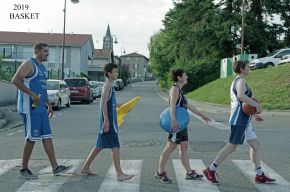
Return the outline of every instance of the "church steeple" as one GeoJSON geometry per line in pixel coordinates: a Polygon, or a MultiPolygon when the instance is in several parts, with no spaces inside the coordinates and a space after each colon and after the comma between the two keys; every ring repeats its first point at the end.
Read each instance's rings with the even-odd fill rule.
{"type": "Polygon", "coordinates": [[[113,38],[110,31],[110,27],[109,24],[108,24],[106,32],[106,34],[103,39],[103,49],[113,50],[113,38]]]}
{"type": "Polygon", "coordinates": [[[108,23],[106,34],[106,36],[111,37],[110,27],[108,23]]]}

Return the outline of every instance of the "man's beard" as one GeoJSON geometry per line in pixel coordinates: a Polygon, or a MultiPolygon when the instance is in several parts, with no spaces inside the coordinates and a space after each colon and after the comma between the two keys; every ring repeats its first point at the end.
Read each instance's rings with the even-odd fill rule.
{"type": "Polygon", "coordinates": [[[42,61],[47,61],[47,56],[43,58],[42,57],[42,61]]]}

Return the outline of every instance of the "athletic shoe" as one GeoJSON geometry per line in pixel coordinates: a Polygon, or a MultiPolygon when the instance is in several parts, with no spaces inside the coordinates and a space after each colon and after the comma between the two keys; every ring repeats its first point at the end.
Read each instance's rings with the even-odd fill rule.
{"type": "Polygon", "coordinates": [[[164,172],[160,174],[157,172],[156,172],[154,176],[157,180],[158,179],[163,183],[168,183],[166,184],[172,183],[172,181],[167,175],[165,171],[164,172]]]}
{"type": "Polygon", "coordinates": [[[59,165],[53,170],[53,174],[56,175],[58,175],[67,171],[71,169],[73,167],[71,166],[67,166],[59,165]]]}
{"type": "Polygon", "coordinates": [[[257,183],[273,183],[277,180],[268,177],[263,173],[261,176],[257,175],[256,174],[255,181],[257,183]]]}
{"type": "Polygon", "coordinates": [[[207,180],[213,184],[217,184],[218,186],[219,182],[216,178],[216,174],[218,176],[215,171],[212,171],[208,168],[204,170],[203,171],[204,176],[208,179],[207,180]]]}
{"type": "Polygon", "coordinates": [[[19,173],[19,176],[24,178],[31,179],[38,179],[38,177],[31,172],[28,168],[23,168],[25,169],[21,169],[19,173]]]}
{"type": "Polygon", "coordinates": [[[203,177],[203,175],[199,174],[197,174],[195,170],[191,170],[193,171],[189,174],[187,172],[186,175],[185,179],[190,180],[202,179],[203,177]]]}

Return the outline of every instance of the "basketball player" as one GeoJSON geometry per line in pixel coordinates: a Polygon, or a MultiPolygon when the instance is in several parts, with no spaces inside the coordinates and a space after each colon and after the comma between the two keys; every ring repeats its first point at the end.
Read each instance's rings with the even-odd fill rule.
{"type": "Polygon", "coordinates": [[[170,96],[169,100],[170,108],[170,112],[172,121],[171,124],[173,129],[173,133],[170,133],[168,137],[168,141],[166,146],[160,156],[158,171],[155,174],[155,178],[159,180],[164,183],[172,183],[172,179],[168,177],[165,168],[167,162],[171,154],[178,145],[179,147],[180,157],[182,164],[186,170],[185,179],[190,180],[200,179],[204,176],[195,172],[196,171],[190,168],[189,159],[187,151],[188,145],[188,133],[187,128],[181,131],[176,133],[176,132],[179,127],[177,120],[176,122],[175,110],[176,106],[187,108],[194,113],[200,116],[205,122],[209,123],[211,120],[206,116],[199,111],[193,106],[188,103],[186,98],[183,93],[182,88],[187,82],[188,77],[183,69],[174,69],[171,73],[172,78],[174,83],[170,90],[170,96]]]}
{"type": "Polygon", "coordinates": [[[115,167],[117,179],[119,181],[127,180],[132,179],[134,175],[125,174],[122,170],[120,163],[120,156],[119,152],[120,150],[120,146],[118,136],[118,126],[117,122],[116,101],[115,93],[113,85],[113,81],[117,79],[118,75],[118,65],[111,63],[104,65],[104,75],[106,76],[107,80],[103,87],[100,104],[99,119],[99,132],[96,145],[91,151],[84,164],[81,170],[81,174],[90,175],[92,176],[96,174],[90,170],[90,166],[92,162],[95,158],[102,150],[107,148],[112,150],[112,156],[115,167]]]}
{"type": "Polygon", "coordinates": [[[53,115],[52,107],[48,100],[46,84],[47,78],[47,72],[42,62],[46,61],[49,54],[48,44],[43,43],[36,43],[34,46],[34,50],[35,56],[32,58],[23,62],[13,77],[12,82],[19,89],[18,96],[18,101],[17,108],[23,119],[25,127],[25,144],[22,159],[22,168],[20,171],[20,176],[30,179],[37,179],[37,176],[32,173],[28,167],[28,162],[32,153],[35,141],[42,140],[43,146],[51,165],[53,174],[58,175],[69,170],[73,166],[68,166],[58,165],[55,155],[52,139],[52,134],[48,118],[53,115]],[[48,110],[46,107],[47,104],[48,110]]]}
{"type": "Polygon", "coordinates": [[[243,144],[245,138],[249,144],[250,152],[250,158],[254,165],[256,171],[255,182],[260,183],[272,183],[276,181],[265,175],[263,171],[260,163],[259,154],[259,143],[256,134],[253,129],[251,122],[252,116],[246,115],[242,110],[242,104],[245,103],[249,105],[253,106],[257,108],[257,114],[253,115],[256,121],[264,121],[258,114],[262,112],[262,106],[250,98],[254,96],[253,95],[251,90],[247,84],[245,78],[250,72],[249,63],[246,61],[242,61],[238,60],[233,64],[233,69],[237,76],[234,80],[231,85],[230,91],[231,103],[231,114],[229,122],[231,130],[229,141],[227,145],[218,153],[215,159],[209,167],[202,172],[212,184],[219,184],[219,182],[216,178],[216,172],[217,168],[231,153],[235,151],[238,146],[239,145],[243,144]]]}

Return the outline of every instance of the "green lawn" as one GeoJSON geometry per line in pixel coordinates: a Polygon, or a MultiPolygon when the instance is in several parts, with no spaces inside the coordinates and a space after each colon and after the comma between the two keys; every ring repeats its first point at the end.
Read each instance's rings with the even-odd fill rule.
{"type": "MultiPolygon", "coordinates": [[[[251,88],[253,92],[255,97],[261,102],[264,108],[269,110],[274,109],[283,110],[290,109],[290,64],[282,65],[278,67],[274,67],[265,69],[254,70],[250,73],[246,79],[248,84],[251,88]]],[[[198,89],[187,94],[187,97],[193,100],[214,103],[220,104],[229,105],[230,103],[229,91],[231,83],[235,76],[216,80],[198,89]]]]}

